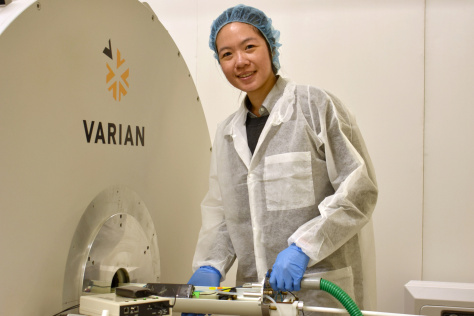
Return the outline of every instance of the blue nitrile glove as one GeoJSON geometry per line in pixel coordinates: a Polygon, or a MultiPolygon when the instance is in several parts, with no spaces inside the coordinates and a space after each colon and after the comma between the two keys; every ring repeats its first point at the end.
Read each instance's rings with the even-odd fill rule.
{"type": "Polygon", "coordinates": [[[199,286],[218,287],[220,284],[221,275],[219,271],[213,267],[209,266],[203,266],[194,272],[194,273],[191,278],[188,282],[188,284],[191,284],[195,286],[199,286]]]}
{"type": "MultiPolygon", "coordinates": [[[[196,286],[219,287],[220,285],[221,274],[218,270],[210,266],[203,266],[196,270],[188,282],[190,284],[196,286]]],[[[181,313],[182,316],[204,316],[204,314],[181,313]]]]}
{"type": "Polygon", "coordinates": [[[295,244],[291,244],[290,246],[279,253],[273,266],[270,278],[270,284],[273,290],[284,291],[300,291],[300,283],[309,261],[309,257],[297,246],[295,244]]]}

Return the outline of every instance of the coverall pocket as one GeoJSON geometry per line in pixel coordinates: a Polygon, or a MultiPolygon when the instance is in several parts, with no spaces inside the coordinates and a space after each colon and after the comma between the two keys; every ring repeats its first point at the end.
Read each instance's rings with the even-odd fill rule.
{"type": "Polygon", "coordinates": [[[267,208],[268,211],[275,211],[288,210],[302,208],[311,206],[315,204],[314,189],[312,175],[311,156],[311,152],[292,152],[265,157],[264,174],[263,176],[265,189],[267,208]]]}

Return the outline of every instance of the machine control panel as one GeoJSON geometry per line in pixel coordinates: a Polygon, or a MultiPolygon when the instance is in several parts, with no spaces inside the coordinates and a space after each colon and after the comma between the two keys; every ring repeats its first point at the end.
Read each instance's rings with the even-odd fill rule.
{"type": "Polygon", "coordinates": [[[108,310],[110,316],[172,316],[172,309],[168,298],[153,296],[142,298],[127,298],[118,296],[113,293],[109,294],[104,294],[81,296],[79,313],[90,316],[101,316],[104,310],[108,310]]]}

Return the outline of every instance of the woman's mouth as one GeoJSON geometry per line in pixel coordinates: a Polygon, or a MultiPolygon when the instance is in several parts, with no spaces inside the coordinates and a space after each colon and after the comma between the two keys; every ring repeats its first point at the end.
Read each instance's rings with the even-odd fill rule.
{"type": "Polygon", "coordinates": [[[251,76],[256,72],[254,71],[252,72],[248,72],[238,75],[237,77],[241,79],[245,79],[251,76]]]}

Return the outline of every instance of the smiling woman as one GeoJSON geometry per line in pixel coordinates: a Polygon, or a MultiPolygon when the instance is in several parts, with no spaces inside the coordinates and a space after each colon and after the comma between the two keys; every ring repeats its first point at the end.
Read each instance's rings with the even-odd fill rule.
{"type": "Polygon", "coordinates": [[[216,46],[221,67],[227,79],[234,87],[247,93],[249,99],[252,105],[251,112],[258,116],[260,107],[266,97],[276,82],[276,76],[273,72],[269,49],[264,38],[256,28],[248,24],[237,22],[225,25],[219,32],[216,39],[216,46]]]}
{"type": "Polygon", "coordinates": [[[362,265],[362,254],[373,253],[358,235],[363,227],[368,224],[375,206],[378,192],[374,171],[362,137],[353,117],[339,99],[320,89],[310,86],[299,85],[279,76],[278,44],[279,32],[272,27],[272,21],[261,11],[250,6],[238,5],[223,12],[212,24],[209,44],[227,79],[234,87],[246,93],[240,108],[221,123],[217,130],[212,152],[208,193],[201,204],[202,224],[193,262],[194,273],[188,283],[199,286],[219,286],[234,262],[238,258],[237,285],[263,280],[271,268],[270,283],[274,291],[300,291],[297,296],[307,304],[317,306],[336,307],[340,304],[327,293],[315,290],[301,289],[300,283],[303,276],[322,277],[336,283],[363,308],[370,309],[375,306],[364,305],[365,298],[374,296],[375,289],[365,282],[374,271],[362,265]]]}

